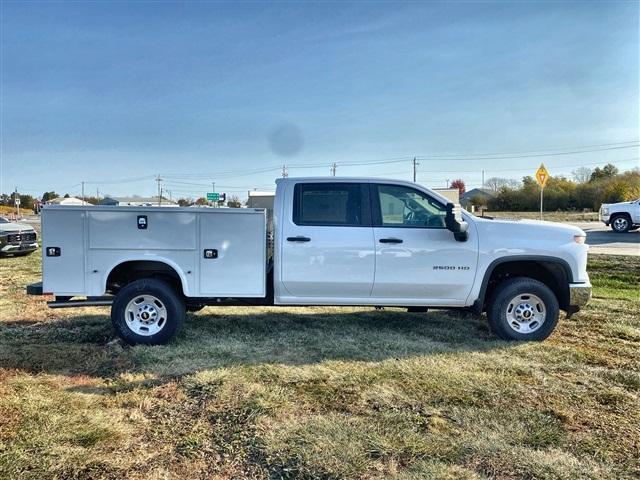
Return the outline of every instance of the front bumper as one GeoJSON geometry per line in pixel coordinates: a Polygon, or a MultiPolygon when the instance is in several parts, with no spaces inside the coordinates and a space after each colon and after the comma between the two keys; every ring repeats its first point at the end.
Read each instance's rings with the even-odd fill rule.
{"type": "Polygon", "coordinates": [[[7,244],[0,246],[0,254],[23,253],[35,251],[38,247],[38,242],[25,242],[20,244],[15,243],[7,244]]]}
{"type": "Polygon", "coordinates": [[[573,311],[576,311],[588,304],[591,298],[592,294],[592,286],[590,282],[586,282],[584,283],[579,283],[569,284],[569,305],[573,311]]]}

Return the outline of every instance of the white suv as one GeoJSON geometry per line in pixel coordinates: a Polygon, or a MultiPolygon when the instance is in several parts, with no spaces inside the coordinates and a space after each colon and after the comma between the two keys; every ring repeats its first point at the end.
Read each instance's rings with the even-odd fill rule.
{"type": "Polygon", "coordinates": [[[600,211],[600,220],[608,226],[610,225],[615,232],[621,233],[636,230],[640,227],[640,199],[633,201],[616,203],[612,204],[602,204],[600,211]]]}

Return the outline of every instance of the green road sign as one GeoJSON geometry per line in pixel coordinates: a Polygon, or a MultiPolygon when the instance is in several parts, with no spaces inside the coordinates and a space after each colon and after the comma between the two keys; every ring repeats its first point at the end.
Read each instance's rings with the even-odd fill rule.
{"type": "Polygon", "coordinates": [[[220,197],[220,194],[215,192],[211,193],[207,193],[207,200],[210,201],[218,201],[220,197]]]}

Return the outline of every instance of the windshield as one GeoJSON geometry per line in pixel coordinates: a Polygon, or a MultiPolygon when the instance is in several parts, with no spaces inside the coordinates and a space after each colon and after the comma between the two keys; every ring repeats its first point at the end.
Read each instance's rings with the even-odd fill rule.
{"type": "Polygon", "coordinates": [[[10,223],[9,220],[5,219],[4,217],[0,217],[0,224],[5,223],[10,223]]]}

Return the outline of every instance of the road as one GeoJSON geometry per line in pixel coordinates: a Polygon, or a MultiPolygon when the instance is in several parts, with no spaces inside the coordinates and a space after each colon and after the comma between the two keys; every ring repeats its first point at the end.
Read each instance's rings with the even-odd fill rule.
{"type": "Polygon", "coordinates": [[[640,256],[640,230],[626,233],[616,233],[609,227],[600,222],[579,222],[581,223],[570,223],[582,229],[587,233],[587,242],[591,247],[589,251],[590,254],[602,254],[631,255],[640,256]]]}

